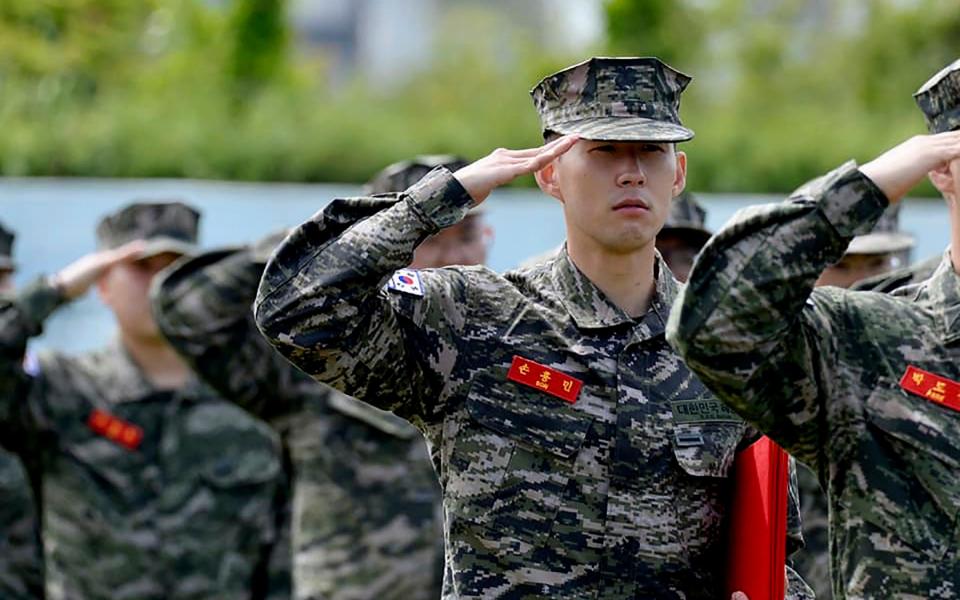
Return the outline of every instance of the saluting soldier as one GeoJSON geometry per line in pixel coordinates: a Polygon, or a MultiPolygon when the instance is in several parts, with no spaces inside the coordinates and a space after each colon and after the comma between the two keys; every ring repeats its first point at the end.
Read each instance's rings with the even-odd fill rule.
{"type": "MultiPolygon", "coordinates": [[[[154,313],[165,336],[203,378],[225,396],[273,424],[280,431],[292,457],[295,503],[293,542],[295,597],[304,600],[434,600],[440,597],[443,574],[443,547],[439,488],[421,433],[406,421],[315,382],[277,353],[260,334],[252,320],[252,306],[266,260],[280,239],[274,235],[250,247],[213,251],[179,263],[156,283],[153,290],[154,313]]],[[[484,263],[490,230],[476,211],[458,225],[426,240],[411,263],[418,268],[484,263]]],[[[467,163],[456,156],[421,156],[386,167],[365,187],[371,195],[406,189],[439,164],[455,170],[467,163]]],[[[356,214],[339,215],[346,221],[357,218],[356,214]]]]}
{"type": "Polygon", "coordinates": [[[729,474],[736,450],[753,437],[745,424],[707,391],[666,344],[663,327],[679,286],[655,251],[654,239],[685,182],[686,157],[674,144],[693,138],[678,116],[680,95],[690,79],[655,58],[594,58],[547,77],[532,90],[547,144],[528,150],[500,150],[454,173],[439,167],[407,190],[389,197],[337,200],[287,237],[268,262],[257,298],[256,319],[263,332],[283,354],[316,379],[412,421],[426,435],[443,488],[448,566],[445,598],[717,598],[723,585],[725,549],[722,539],[729,498],[729,474]],[[457,223],[496,187],[533,172],[541,189],[561,202],[567,227],[567,246],[550,261],[502,275],[485,268],[405,269],[421,240],[457,223]]]}
{"type": "Polygon", "coordinates": [[[76,261],[52,277],[40,279],[19,293],[0,296],[0,389],[16,392],[0,394],[0,425],[16,433],[17,448],[39,450],[47,597],[56,600],[170,600],[266,598],[285,481],[278,438],[267,426],[203,387],[162,337],[151,315],[147,291],[153,275],[176,259],[195,250],[199,213],[180,202],[134,203],[103,219],[97,229],[99,250],[76,261]],[[56,309],[81,295],[94,284],[118,323],[118,338],[104,349],[78,356],[44,352],[24,370],[19,359],[29,338],[40,333],[45,319],[56,309]]]}
{"type": "MultiPolygon", "coordinates": [[[[36,502],[27,472],[18,456],[0,448],[0,598],[15,600],[33,600],[43,597],[43,565],[36,502]]],[[[16,234],[0,225],[0,293],[11,293],[13,289],[13,275],[15,268],[12,251],[16,234]]],[[[15,432],[0,428],[0,440],[7,440],[8,447],[15,432]]]]}
{"type": "Polygon", "coordinates": [[[831,574],[834,598],[957,598],[960,594],[960,399],[960,206],[960,64],[959,60],[930,79],[915,95],[933,134],[910,139],[860,168],[851,162],[802,188],[783,204],[746,208],[705,247],[668,325],[668,337],[703,381],[735,410],[817,473],[829,500],[831,574]],[[833,287],[813,288],[822,271],[841,257],[854,236],[868,232],[890,204],[896,202],[927,174],[948,201],[952,243],[932,278],[908,293],[892,295],[853,292],[833,287]]]}

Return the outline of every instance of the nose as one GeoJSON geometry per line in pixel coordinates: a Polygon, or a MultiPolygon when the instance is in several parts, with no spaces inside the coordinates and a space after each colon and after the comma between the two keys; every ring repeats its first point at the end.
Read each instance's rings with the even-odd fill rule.
{"type": "Polygon", "coordinates": [[[635,186],[642,186],[645,182],[645,174],[642,167],[639,158],[631,153],[628,158],[625,159],[620,167],[620,171],[617,178],[617,184],[622,187],[635,186]]]}

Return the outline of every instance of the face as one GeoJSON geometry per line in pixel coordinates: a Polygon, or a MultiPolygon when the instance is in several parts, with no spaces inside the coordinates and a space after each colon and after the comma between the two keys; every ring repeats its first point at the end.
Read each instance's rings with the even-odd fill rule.
{"type": "Polygon", "coordinates": [[[847,288],[864,279],[890,271],[895,265],[895,258],[893,254],[847,254],[838,262],[827,268],[816,282],[817,287],[829,285],[843,288],[847,288]]]}
{"type": "Polygon", "coordinates": [[[492,229],[484,224],[482,216],[469,214],[464,220],[455,225],[445,229],[423,241],[415,252],[411,268],[438,268],[453,265],[480,265],[486,262],[488,245],[492,239],[492,229]]]}
{"type": "Polygon", "coordinates": [[[113,267],[103,274],[98,282],[98,289],[102,300],[114,313],[120,329],[126,336],[148,340],[158,339],[160,334],[152,314],[149,299],[149,290],[151,281],[156,274],[181,256],[173,253],[164,253],[159,255],[128,263],[122,263],[113,267]]]}
{"type": "Polygon", "coordinates": [[[13,279],[14,271],[10,269],[0,269],[0,292],[12,292],[14,288],[13,279]]]}
{"type": "Polygon", "coordinates": [[[685,184],[686,158],[685,153],[676,151],[673,144],[648,142],[613,142],[580,140],[568,152],[537,173],[537,181],[543,191],[555,197],[563,204],[568,234],[568,241],[581,247],[592,247],[609,253],[628,254],[651,244],[667,219],[671,200],[683,190],[685,184]]]}
{"type": "Polygon", "coordinates": [[[695,259],[700,247],[692,243],[684,236],[671,233],[662,233],[656,237],[656,247],[660,252],[668,266],[678,281],[683,282],[687,281],[695,259]]]}

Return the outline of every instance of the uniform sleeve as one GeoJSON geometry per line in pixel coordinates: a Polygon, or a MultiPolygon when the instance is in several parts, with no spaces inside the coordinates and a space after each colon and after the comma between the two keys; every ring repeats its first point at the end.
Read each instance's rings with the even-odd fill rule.
{"type": "Polygon", "coordinates": [[[255,310],[257,324],[271,343],[298,367],[318,380],[351,396],[410,419],[433,420],[442,412],[441,392],[459,353],[458,342],[466,316],[466,275],[459,269],[426,270],[411,274],[418,280],[411,290],[397,291],[383,289],[395,271],[410,264],[415,247],[427,236],[460,221],[473,203],[469,195],[447,169],[437,168],[405,192],[395,197],[336,201],[291,233],[269,260],[261,282],[255,310]]]}
{"type": "Polygon", "coordinates": [[[299,411],[304,397],[298,384],[307,378],[270,346],[257,329],[253,321],[252,309],[265,261],[258,260],[252,248],[235,248],[210,252],[177,263],[154,282],[151,292],[153,311],[162,333],[199,376],[226,398],[261,418],[269,420],[299,411]]]}
{"type": "Polygon", "coordinates": [[[8,445],[22,452],[44,420],[41,414],[43,407],[33,405],[30,401],[32,388],[42,388],[42,383],[24,372],[23,363],[28,339],[42,333],[43,322],[49,315],[66,301],[61,292],[52,286],[44,279],[40,279],[16,294],[0,295],[0,424],[10,431],[16,432],[8,445]]]}
{"type": "Polygon", "coordinates": [[[752,207],[738,213],[705,247],[668,322],[668,340],[707,386],[751,423],[800,460],[814,465],[828,435],[825,406],[831,401],[831,383],[827,377],[836,354],[835,339],[844,332],[844,294],[812,289],[822,271],[842,256],[852,237],[869,231],[889,203],[881,191],[850,162],[798,191],[784,203],[752,207]]]}

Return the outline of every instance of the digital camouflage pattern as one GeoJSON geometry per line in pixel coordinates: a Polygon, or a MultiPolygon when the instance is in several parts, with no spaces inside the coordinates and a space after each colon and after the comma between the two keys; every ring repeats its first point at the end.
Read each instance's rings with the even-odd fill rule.
{"type": "Polygon", "coordinates": [[[448,170],[436,169],[405,193],[389,197],[337,200],[289,235],[268,262],[257,298],[256,321],[270,340],[302,370],[350,395],[392,411],[416,424],[426,435],[443,490],[447,553],[444,598],[716,598],[722,587],[725,547],[722,534],[735,450],[755,435],[703,387],[667,345],[662,332],[678,286],[659,260],[655,304],[644,317],[631,320],[578,271],[564,251],[546,263],[500,276],[484,266],[405,271],[403,277],[421,279],[422,295],[383,289],[396,270],[408,264],[419,241],[464,217],[473,201],[448,170]],[[507,378],[516,356],[517,370],[558,394],[571,393],[575,380],[583,383],[573,403],[507,378]]]}
{"type": "Polygon", "coordinates": [[[155,313],[162,332],[199,373],[225,396],[273,424],[281,433],[293,463],[294,524],[293,539],[295,596],[302,600],[434,600],[440,597],[443,565],[443,549],[439,487],[421,434],[405,421],[320,385],[291,365],[263,339],[253,322],[251,309],[267,256],[280,239],[272,237],[251,248],[236,248],[206,253],[178,264],[155,283],[151,294],[155,313]]]}
{"type": "Polygon", "coordinates": [[[593,140],[678,142],[693,139],[694,133],[681,125],[679,114],[680,95],[693,78],[677,71],[656,58],[592,58],[546,77],[530,91],[540,118],[542,131],[560,134],[577,134],[583,138],[593,140]]]}
{"type": "Polygon", "coordinates": [[[960,412],[908,391],[899,383],[910,365],[954,381],[960,380],[960,280],[946,259],[930,280],[909,296],[854,292],[831,287],[812,289],[822,270],[841,257],[850,239],[870,229],[888,204],[886,197],[850,163],[801,190],[783,204],[751,207],[740,212],[704,249],[668,325],[668,338],[703,381],[738,413],[815,471],[829,495],[831,568],[834,598],[960,598],[960,530],[957,519],[960,503],[960,412]]]}
{"type": "Polygon", "coordinates": [[[930,132],[936,133],[949,131],[960,128],[960,58],[933,76],[914,94],[914,98],[924,115],[930,132]]]}
{"type": "Polygon", "coordinates": [[[102,219],[97,228],[97,249],[112,249],[135,240],[146,240],[148,245],[143,254],[145,257],[166,252],[181,254],[190,254],[196,250],[200,213],[193,208],[180,202],[137,202],[129,205],[102,219]]]}
{"type": "Polygon", "coordinates": [[[53,599],[170,600],[262,598],[276,529],[278,496],[284,485],[278,438],[268,427],[196,383],[172,392],[154,389],[118,342],[98,352],[74,357],[44,353],[25,375],[19,360],[28,338],[40,333],[43,321],[64,299],[43,279],[17,295],[0,296],[0,389],[17,391],[0,395],[0,425],[18,434],[11,440],[25,452],[40,449],[47,598],[53,599]]]}
{"type": "Polygon", "coordinates": [[[27,474],[19,458],[10,452],[0,450],[0,598],[7,600],[34,600],[43,597],[43,566],[35,501],[27,474]]]}
{"type": "Polygon", "coordinates": [[[910,266],[867,278],[855,284],[851,289],[861,291],[872,291],[888,293],[903,287],[918,284],[930,278],[942,261],[942,256],[937,255],[910,266]]]}

